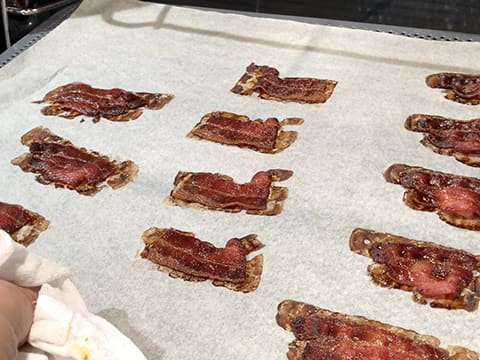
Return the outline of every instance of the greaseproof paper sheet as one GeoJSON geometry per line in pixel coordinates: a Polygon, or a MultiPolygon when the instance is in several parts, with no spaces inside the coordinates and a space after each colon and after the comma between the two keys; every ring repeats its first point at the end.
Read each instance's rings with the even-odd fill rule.
{"type": "Polygon", "coordinates": [[[480,253],[480,233],[452,227],[439,220],[435,214],[411,210],[402,203],[403,188],[385,182],[381,173],[390,165],[398,162],[464,175],[479,176],[479,170],[457,163],[453,158],[437,155],[418,143],[422,135],[404,130],[403,123],[411,113],[427,113],[462,119],[480,117],[480,108],[446,101],[440,90],[428,88],[423,81],[428,74],[442,71],[479,72],[480,44],[426,41],[373,32],[217,13],[125,0],[85,1],[67,21],[0,71],[0,114],[2,122],[0,145],[0,201],[20,204],[45,216],[52,223],[30,249],[70,269],[90,309],[113,323],[139,346],[149,359],[247,359],[283,359],[293,336],[275,323],[276,306],[284,299],[295,299],[340,312],[363,316],[438,337],[443,345],[456,344],[480,351],[480,342],[476,329],[480,314],[429,308],[412,302],[410,293],[382,288],[372,284],[365,270],[370,261],[349,251],[349,233],[358,226],[480,253]],[[212,286],[209,282],[193,283],[171,278],[138,255],[143,248],[140,237],[149,226],[170,227],[193,232],[201,239],[222,247],[228,239],[255,232],[265,245],[263,278],[258,289],[254,293],[243,294],[212,286]],[[93,197],[36,183],[33,175],[11,165],[9,161],[28,149],[20,144],[21,135],[40,124],[76,144],[120,160],[133,160],[141,168],[135,181],[116,191],[107,188],[93,197]],[[230,175],[238,182],[246,182],[258,171],[276,168],[292,169],[296,175],[280,185],[290,189],[282,214],[271,217],[183,208],[165,204],[177,171],[209,171],[230,175]],[[71,120],[40,115],[40,106],[32,103],[54,87],[74,81],[82,81],[101,88],[121,87],[127,90],[172,93],[176,98],[160,111],[145,111],[139,119],[124,123],[71,120]],[[255,118],[303,117],[305,124],[291,128],[300,132],[295,144],[275,156],[185,137],[202,116],[210,111],[229,111],[255,118]],[[282,76],[302,76],[337,80],[338,84],[329,102],[320,105],[284,103],[236,95],[229,91],[251,62],[276,67],[282,76]]]}

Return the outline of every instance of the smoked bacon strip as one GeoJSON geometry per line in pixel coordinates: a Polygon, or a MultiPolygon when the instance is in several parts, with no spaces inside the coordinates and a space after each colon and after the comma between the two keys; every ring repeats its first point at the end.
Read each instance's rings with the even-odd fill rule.
{"type": "Polygon", "coordinates": [[[60,86],[48,92],[43,99],[34,103],[45,103],[49,104],[41,109],[42,114],[47,115],[54,115],[70,119],[74,118],[81,115],[93,117],[94,122],[98,122],[102,117],[111,121],[127,121],[137,119],[143,112],[143,108],[154,110],[160,109],[173,99],[173,95],[158,93],[132,92],[117,88],[109,89],[104,89],[94,88],[84,83],[76,82],[60,86]]]}
{"type": "Polygon", "coordinates": [[[445,98],[456,102],[465,104],[474,105],[480,104],[480,75],[478,74],[446,73],[436,73],[428,76],[426,79],[426,84],[432,88],[440,88],[446,90],[445,98]]]}
{"type": "Polygon", "coordinates": [[[368,272],[374,282],[379,285],[390,288],[397,288],[407,291],[412,292],[414,301],[423,304],[429,303],[431,307],[451,309],[463,309],[469,311],[477,311],[480,294],[480,279],[478,275],[473,276],[480,271],[480,257],[467,252],[439,245],[434,243],[414,240],[395,235],[358,228],[352,232],[350,239],[350,249],[357,254],[371,258],[375,263],[368,266],[368,272]]]}
{"type": "Polygon", "coordinates": [[[282,211],[283,205],[283,201],[288,197],[288,188],[273,186],[272,182],[286,180],[293,175],[293,171],[278,169],[262,171],[255,174],[249,183],[239,184],[235,183],[231,177],[222,174],[214,173],[205,173],[179,172],[176,177],[174,183],[174,187],[168,200],[176,205],[187,205],[197,206],[213,210],[220,210],[230,212],[239,212],[246,209],[247,214],[268,215],[277,215],[282,211]]]}
{"type": "Polygon", "coordinates": [[[145,247],[140,256],[157,264],[159,269],[168,273],[173,277],[178,277],[188,281],[199,281],[212,280],[213,285],[222,286],[235,291],[249,292],[253,291],[258,287],[261,277],[263,266],[263,255],[258,255],[249,260],[245,257],[252,252],[260,249],[264,246],[254,234],[228,240],[224,248],[218,248],[208,242],[197,239],[193,233],[181,231],[173,228],[165,229],[153,227],[145,231],[142,237],[145,247]]]}
{"type": "Polygon", "coordinates": [[[138,171],[137,165],[130,160],[122,162],[110,161],[108,157],[95,152],[76,147],[69,141],[53,134],[48,128],[37,127],[24,134],[21,139],[22,144],[29,147],[29,152],[21,155],[10,162],[14,165],[18,165],[23,171],[37,173],[36,180],[42,184],[53,184],[58,187],[74,190],[83,195],[93,195],[106,186],[100,184],[106,182],[111,188],[116,189],[121,187],[132,181],[138,171]]]}
{"type": "Polygon", "coordinates": [[[241,95],[250,95],[256,91],[259,97],[263,99],[282,101],[289,101],[301,103],[325,103],[332,94],[337,83],[336,81],[302,77],[288,78],[280,78],[278,70],[272,67],[266,66],[259,66],[251,63],[246,69],[244,74],[231,90],[234,93],[241,95]]]}
{"type": "Polygon", "coordinates": [[[480,119],[464,120],[458,120],[435,115],[415,114],[408,117],[405,123],[405,128],[412,131],[423,133],[424,136],[421,143],[435,152],[440,154],[453,156],[457,160],[467,165],[476,167],[480,167],[480,119]]]}
{"type": "Polygon", "coordinates": [[[24,208],[19,205],[0,202],[0,228],[9,234],[14,240],[22,245],[27,246],[34,242],[38,238],[39,234],[47,229],[49,225],[49,221],[37,213],[24,208]]]}
{"type": "Polygon", "coordinates": [[[417,210],[436,212],[441,219],[451,225],[472,230],[480,230],[480,180],[476,178],[462,176],[401,164],[394,164],[387,169],[384,174],[386,181],[403,186],[407,190],[404,194],[403,199],[404,203],[411,208],[417,210]]]}
{"type": "Polygon", "coordinates": [[[364,317],[342,314],[323,309],[301,302],[290,300],[285,300],[279,304],[276,319],[278,325],[294,334],[295,340],[289,344],[289,350],[287,356],[289,360],[344,360],[348,359],[365,360],[478,360],[478,354],[465,348],[457,346],[450,346],[446,349],[440,347],[440,341],[432,336],[419,334],[414,331],[371,320],[364,317]]]}
{"type": "Polygon", "coordinates": [[[200,121],[191,131],[187,136],[191,137],[195,137],[223,144],[232,145],[249,148],[256,151],[273,154],[282,151],[291,145],[297,138],[297,131],[283,131],[282,127],[286,125],[299,125],[303,123],[303,119],[297,118],[289,118],[285,119],[280,122],[275,118],[269,118],[263,121],[261,119],[251,120],[245,115],[239,115],[228,112],[212,112],[203,116],[200,121]]]}

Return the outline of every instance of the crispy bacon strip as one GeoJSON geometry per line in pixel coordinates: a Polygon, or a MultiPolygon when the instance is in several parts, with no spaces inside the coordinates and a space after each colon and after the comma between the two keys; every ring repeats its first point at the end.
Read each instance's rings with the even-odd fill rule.
{"type": "Polygon", "coordinates": [[[250,292],[255,290],[259,284],[263,267],[263,255],[258,255],[248,261],[246,257],[252,252],[261,249],[264,245],[258,240],[256,235],[252,234],[239,238],[234,238],[227,241],[225,248],[217,248],[213,244],[195,238],[195,234],[174,229],[163,229],[152,227],[144,232],[142,238],[146,248],[142,251],[141,256],[157,264],[159,269],[167,272],[173,277],[179,277],[188,281],[204,281],[208,279],[213,280],[213,285],[225,287],[235,291],[250,292]]]}
{"type": "Polygon", "coordinates": [[[194,137],[224,144],[246,147],[260,152],[273,154],[282,151],[291,145],[297,138],[297,131],[283,131],[282,127],[286,125],[299,125],[303,123],[303,119],[299,118],[287,118],[280,122],[275,118],[269,118],[263,121],[261,119],[251,120],[246,116],[227,112],[212,112],[203,116],[200,121],[187,136],[194,137]]]}
{"type": "Polygon", "coordinates": [[[364,317],[347,315],[333,312],[300,302],[291,300],[285,300],[279,304],[276,319],[279,326],[294,333],[296,340],[290,344],[287,356],[289,360],[343,360],[347,359],[364,360],[448,360],[478,360],[478,354],[468,349],[456,346],[447,347],[447,350],[440,347],[440,341],[435,337],[419,334],[413,331],[371,320],[364,317]]]}
{"type": "Polygon", "coordinates": [[[179,172],[176,177],[174,183],[174,187],[168,199],[174,204],[179,205],[194,205],[213,210],[220,210],[230,212],[239,212],[246,209],[247,214],[268,215],[277,215],[282,211],[283,205],[283,201],[288,197],[288,189],[284,187],[279,187],[271,185],[275,181],[282,181],[289,178],[293,175],[293,171],[278,169],[273,170],[262,171],[255,174],[249,183],[241,184],[235,183],[231,177],[216,173],[203,173],[179,172]]]}
{"type": "Polygon", "coordinates": [[[381,233],[370,230],[357,228],[353,231],[350,238],[350,249],[357,254],[369,257],[375,262],[368,267],[368,272],[375,283],[385,287],[402,289],[413,293],[413,300],[422,304],[430,303],[431,308],[463,309],[469,311],[477,311],[480,294],[480,276],[474,276],[474,272],[480,271],[480,256],[476,256],[464,251],[442,246],[434,243],[413,240],[386,233],[381,233]]]}
{"type": "Polygon", "coordinates": [[[108,157],[101,155],[97,152],[75,147],[71,142],[54,134],[48,128],[37,127],[24,134],[21,139],[22,144],[28,146],[30,151],[12,160],[11,163],[18,166],[24,171],[38,174],[36,180],[43,184],[53,184],[57,187],[68,188],[84,195],[93,195],[105,187],[99,185],[105,181],[114,189],[120,188],[133,180],[138,171],[137,165],[130,160],[119,163],[115,161],[110,161],[108,157]]]}
{"type": "Polygon", "coordinates": [[[83,115],[95,118],[93,122],[98,122],[101,117],[111,121],[127,121],[137,119],[142,113],[143,108],[155,110],[160,109],[173,99],[173,95],[158,93],[132,92],[117,88],[109,89],[102,89],[94,88],[87,84],[77,82],[64,85],[56,88],[47,93],[43,99],[34,103],[46,103],[51,104],[40,109],[43,115],[55,115],[70,119],[83,115]]]}
{"type": "Polygon", "coordinates": [[[408,117],[405,123],[405,128],[412,131],[421,132],[425,135],[420,143],[436,152],[440,154],[453,156],[459,161],[468,165],[476,167],[480,167],[480,119],[464,120],[457,120],[433,115],[415,114],[408,117]]]}
{"type": "Polygon", "coordinates": [[[432,88],[441,88],[446,90],[445,98],[447,99],[465,104],[474,105],[480,104],[480,75],[476,75],[456,73],[438,73],[430,75],[426,79],[426,84],[432,88]]]}
{"type": "Polygon", "coordinates": [[[336,81],[311,78],[280,78],[278,69],[267,66],[259,66],[252,63],[246,68],[246,72],[235,85],[231,90],[234,93],[242,95],[250,95],[254,92],[257,92],[259,97],[265,99],[281,101],[289,101],[301,103],[325,103],[332,94],[337,83],[336,81]]]}
{"type": "Polygon", "coordinates": [[[49,221],[37,213],[24,208],[19,205],[0,202],[0,228],[6,232],[17,242],[25,246],[29,246],[31,244],[38,238],[39,234],[47,229],[49,225],[49,221]]]}
{"type": "Polygon", "coordinates": [[[384,174],[386,181],[401,185],[408,190],[404,194],[403,200],[405,204],[413,209],[434,212],[438,214],[440,219],[452,225],[472,230],[480,230],[480,180],[472,177],[465,177],[402,164],[394,164],[387,169],[384,174]]]}

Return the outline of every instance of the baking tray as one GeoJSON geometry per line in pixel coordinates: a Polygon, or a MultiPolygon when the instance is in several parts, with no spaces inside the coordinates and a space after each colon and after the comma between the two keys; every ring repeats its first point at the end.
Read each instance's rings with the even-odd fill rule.
{"type": "Polygon", "coordinates": [[[113,322],[137,343],[149,359],[218,359],[283,359],[292,336],[274,323],[278,302],[291,298],[336,311],[364,316],[439,337],[443,344],[458,344],[480,351],[480,344],[472,325],[478,322],[478,313],[434,309],[413,303],[408,293],[373,286],[365,270],[370,260],[350,252],[347,239],[354,227],[364,227],[464,249],[476,254],[480,253],[479,234],[449,226],[430,213],[412,211],[401,202],[403,188],[385,182],[381,173],[390,165],[398,162],[471,176],[478,176],[478,169],[469,168],[448,157],[435,154],[419,144],[419,135],[403,129],[403,122],[411,113],[431,113],[456,118],[478,118],[478,108],[446,101],[440,91],[428,88],[423,81],[428,74],[440,71],[475,72],[479,67],[474,54],[480,50],[479,42],[427,41],[377,32],[149,4],[133,1],[84,1],[77,11],[37,44],[22,53],[0,71],[0,115],[2,119],[0,196],[4,202],[18,203],[45,216],[52,223],[30,250],[70,268],[74,279],[91,310],[113,322]],[[191,283],[169,277],[138,256],[143,247],[139,237],[150,226],[173,227],[192,233],[221,247],[229,238],[255,233],[264,244],[265,267],[259,288],[251,294],[237,293],[205,283],[191,283]],[[35,183],[33,174],[25,174],[8,162],[27,150],[19,143],[22,134],[40,124],[77,144],[121,160],[132,159],[141,169],[134,182],[119,190],[105,189],[94,197],[80,196],[74,192],[35,183]],[[170,206],[164,203],[178,171],[211,171],[229,175],[239,182],[248,181],[255,172],[273,168],[293,169],[295,176],[280,185],[290,188],[283,213],[273,217],[233,214],[170,206]],[[39,104],[32,104],[54,87],[73,81],[83,81],[99,87],[174,93],[175,99],[160,111],[146,111],[138,120],[122,123],[70,120],[41,116],[39,104]],[[282,153],[272,155],[186,138],[187,134],[204,114],[218,109],[256,117],[304,117],[297,141],[282,153]],[[311,76],[339,81],[331,100],[321,105],[282,103],[235,95],[229,91],[251,61],[276,67],[283,76],[311,76]]]}

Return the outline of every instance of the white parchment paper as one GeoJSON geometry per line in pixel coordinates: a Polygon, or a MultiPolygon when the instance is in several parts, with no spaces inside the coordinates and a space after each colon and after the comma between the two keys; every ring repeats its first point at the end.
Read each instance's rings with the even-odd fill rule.
{"type": "Polygon", "coordinates": [[[440,71],[479,72],[480,44],[427,41],[363,31],[223,14],[122,0],[86,0],[71,18],[0,71],[0,116],[2,121],[0,144],[0,200],[22,205],[47,217],[52,223],[31,249],[70,269],[90,309],[113,323],[134,340],[150,359],[282,359],[293,336],[274,323],[277,303],[288,298],[308,302],[331,310],[361,315],[439,337],[444,345],[459,344],[480,351],[480,341],[477,333],[478,313],[432,309],[412,302],[409,293],[374,286],[365,272],[370,260],[349,252],[348,239],[353,227],[363,227],[439,243],[480,254],[480,233],[454,228],[440,221],[434,214],[411,210],[401,203],[403,188],[385,182],[381,173],[391,164],[397,162],[478,177],[479,169],[468,168],[449,157],[437,155],[419,144],[420,135],[404,130],[403,122],[411,113],[429,113],[462,119],[480,117],[480,108],[446,101],[438,90],[428,88],[423,81],[428,74],[440,71]],[[265,267],[260,287],[253,293],[243,294],[201,283],[191,283],[169,277],[138,257],[141,233],[150,226],[171,227],[194,232],[200,238],[221,246],[230,238],[256,232],[264,244],[265,267]],[[28,150],[19,143],[22,134],[40,124],[72,142],[122,160],[131,159],[139,165],[140,173],[134,182],[119,190],[105,189],[93,198],[36,183],[33,176],[9,164],[11,159],[28,150]],[[281,167],[295,171],[294,177],[282,184],[290,189],[283,213],[274,217],[233,214],[164,205],[177,171],[211,171],[231,175],[239,182],[247,182],[256,171],[281,167]],[[126,123],[80,121],[41,116],[40,106],[32,103],[54,87],[73,81],[83,81],[97,87],[172,93],[177,97],[161,111],[146,111],[139,119],[126,123]],[[254,117],[304,117],[305,124],[297,128],[299,139],[285,151],[274,156],[184,137],[205,113],[216,110],[229,111],[254,117]],[[235,95],[229,91],[250,62],[274,66],[285,76],[306,76],[338,80],[337,88],[328,103],[321,105],[282,103],[235,95]]]}

